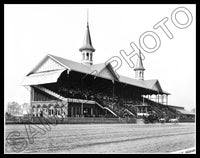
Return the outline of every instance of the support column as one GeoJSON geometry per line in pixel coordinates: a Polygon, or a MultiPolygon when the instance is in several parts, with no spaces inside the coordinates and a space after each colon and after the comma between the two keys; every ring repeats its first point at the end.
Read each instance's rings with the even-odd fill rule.
{"type": "Polygon", "coordinates": [[[47,105],[47,118],[49,118],[49,107],[47,105]]]}
{"type": "Polygon", "coordinates": [[[83,117],[83,102],[81,105],[81,114],[83,117]]]}
{"type": "Polygon", "coordinates": [[[168,95],[166,95],[166,105],[168,105],[168,95]]]}
{"type": "Polygon", "coordinates": [[[68,115],[68,110],[69,104],[68,101],[65,105],[64,103],[64,107],[65,117],[69,116],[68,115]]]}
{"type": "Polygon", "coordinates": [[[47,109],[48,115],[47,115],[49,119],[49,110],[50,110],[48,105],[47,109]]]}
{"type": "Polygon", "coordinates": [[[144,96],[141,97],[143,97],[143,101],[142,105],[144,105],[144,96]]]}
{"type": "Polygon", "coordinates": [[[31,113],[31,117],[33,117],[33,108],[32,104],[33,96],[33,90],[31,86],[30,87],[31,91],[30,89],[30,101],[31,113]]]}
{"type": "Polygon", "coordinates": [[[53,105],[53,116],[55,119],[55,111],[56,113],[55,105],[53,105]]]}
{"type": "Polygon", "coordinates": [[[71,106],[71,118],[73,115],[73,106],[71,106]]]}
{"type": "Polygon", "coordinates": [[[59,116],[60,110],[60,108],[56,108],[56,115],[59,116]]]}
{"type": "Polygon", "coordinates": [[[33,107],[31,102],[30,101],[30,106],[31,108],[30,109],[31,117],[33,117],[33,107]]]}
{"type": "Polygon", "coordinates": [[[93,108],[91,108],[91,116],[93,116],[93,108]]]}
{"type": "Polygon", "coordinates": [[[113,83],[113,98],[114,96],[114,81],[112,81],[113,83]]]}
{"type": "Polygon", "coordinates": [[[77,109],[75,105],[74,110],[74,115],[76,118],[77,113],[77,109]]]}
{"type": "Polygon", "coordinates": [[[36,117],[38,117],[38,108],[36,106],[35,110],[36,108],[36,117]]]}

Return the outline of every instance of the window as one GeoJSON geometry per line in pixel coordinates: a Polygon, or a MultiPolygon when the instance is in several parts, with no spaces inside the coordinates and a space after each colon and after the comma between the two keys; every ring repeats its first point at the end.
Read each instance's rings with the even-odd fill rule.
{"type": "Polygon", "coordinates": [[[89,60],[89,53],[85,54],[87,55],[87,60],[89,60]]]}
{"type": "Polygon", "coordinates": [[[56,111],[57,111],[57,115],[61,115],[60,108],[57,108],[56,111]]]}
{"type": "Polygon", "coordinates": [[[85,60],[85,53],[83,53],[83,60],[85,60]]]}

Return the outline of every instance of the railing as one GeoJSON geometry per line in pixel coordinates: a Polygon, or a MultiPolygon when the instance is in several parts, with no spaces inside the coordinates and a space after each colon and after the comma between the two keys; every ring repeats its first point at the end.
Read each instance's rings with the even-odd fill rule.
{"type": "Polygon", "coordinates": [[[39,86],[34,86],[34,87],[39,89],[57,98],[64,101],[67,101],[67,98],[65,98],[62,96],[46,88],[39,86]]]}
{"type": "Polygon", "coordinates": [[[130,110],[119,105],[115,102],[113,101],[103,100],[103,101],[97,97],[94,97],[94,99],[102,105],[110,110],[117,115],[117,116],[122,118],[125,117],[126,114],[130,115],[135,116],[130,110]]]}
{"type": "Polygon", "coordinates": [[[116,109],[115,111],[109,104],[107,104],[100,99],[96,97],[94,97],[94,99],[96,102],[101,104],[101,106],[102,104],[104,108],[105,108],[115,115],[115,116],[120,117],[119,113],[117,111],[116,113],[116,109]]]}
{"type": "Polygon", "coordinates": [[[137,115],[137,111],[136,107],[132,106],[134,105],[123,104],[123,106],[129,110],[132,114],[136,116],[137,115]]]}
{"type": "Polygon", "coordinates": [[[101,107],[107,110],[113,114],[114,116],[118,117],[118,115],[110,109],[108,108],[110,107],[107,107],[103,104],[104,103],[97,98],[94,98],[94,99],[96,103],[97,104],[101,107]],[[99,104],[99,102],[100,102],[100,103],[99,104]],[[103,106],[102,107],[102,105],[103,105],[103,106]]]}
{"type": "Polygon", "coordinates": [[[179,114],[176,112],[177,111],[171,108],[166,105],[161,104],[150,100],[146,98],[144,98],[144,101],[150,105],[151,105],[151,106],[156,113],[160,116],[162,116],[164,111],[164,113],[165,113],[167,117],[169,117],[173,118],[178,116],[179,114]]]}
{"type": "Polygon", "coordinates": [[[134,118],[114,118],[96,117],[73,117],[59,118],[55,116],[56,117],[43,118],[45,117],[13,117],[13,116],[9,118],[7,116],[6,120],[6,124],[41,124],[65,124],[82,123],[136,123],[136,119],[134,118]]]}
{"type": "Polygon", "coordinates": [[[63,100],[61,101],[75,102],[86,103],[90,104],[94,104],[95,102],[91,100],[80,99],[70,98],[66,98],[60,95],[55,92],[54,92],[51,90],[50,90],[47,88],[39,86],[33,86],[36,88],[40,89],[40,90],[45,92],[53,96],[58,99],[63,100]]]}

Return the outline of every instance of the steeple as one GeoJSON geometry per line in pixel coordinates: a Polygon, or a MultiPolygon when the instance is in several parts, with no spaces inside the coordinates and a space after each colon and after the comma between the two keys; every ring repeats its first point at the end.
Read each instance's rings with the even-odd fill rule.
{"type": "Polygon", "coordinates": [[[88,12],[87,15],[87,26],[85,36],[82,47],[78,50],[82,53],[82,61],[80,61],[84,64],[88,65],[92,65],[93,63],[92,57],[93,53],[95,50],[92,45],[92,43],[90,33],[89,27],[88,16],[88,12]]]}
{"type": "Polygon", "coordinates": [[[136,65],[134,69],[135,73],[135,78],[139,80],[144,80],[144,70],[145,70],[143,66],[141,55],[141,51],[139,51],[139,53],[136,65]]]}

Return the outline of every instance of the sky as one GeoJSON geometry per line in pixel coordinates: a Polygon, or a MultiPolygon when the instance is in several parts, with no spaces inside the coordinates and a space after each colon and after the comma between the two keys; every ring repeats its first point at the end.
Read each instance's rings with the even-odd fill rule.
{"type": "Polygon", "coordinates": [[[86,29],[87,17],[87,8],[89,11],[89,24],[91,37],[93,46],[96,50],[93,55],[93,64],[103,63],[114,56],[118,56],[122,61],[122,65],[116,72],[127,77],[135,78],[134,70],[130,67],[120,54],[120,50],[124,50],[128,54],[134,51],[129,44],[134,42],[141,51],[144,56],[143,64],[145,69],[144,76],[144,80],[153,79],[158,79],[163,89],[171,94],[168,103],[171,105],[182,106],[189,110],[196,107],[196,5],[171,5],[156,5],[150,4],[146,5],[142,4],[94,5],[84,4],[80,5],[62,4],[6,4],[4,7],[4,100],[5,104],[10,101],[16,101],[21,104],[25,102],[30,102],[30,94],[28,90],[21,85],[26,75],[48,54],[54,55],[78,62],[82,61],[79,49],[82,45],[86,29]],[[153,37],[148,35],[142,41],[141,39],[142,35],[150,31],[160,38],[160,46],[153,52],[145,51],[140,44],[140,40],[151,49],[159,45],[153,37]],[[173,36],[172,40],[167,36],[161,28],[155,29],[153,27],[164,18],[168,19],[165,24],[173,36]],[[182,7],[187,8],[192,18],[189,22],[190,17],[188,13],[184,13],[182,7]],[[180,26],[189,23],[187,27],[181,29],[175,21],[179,21],[180,26]]]}

